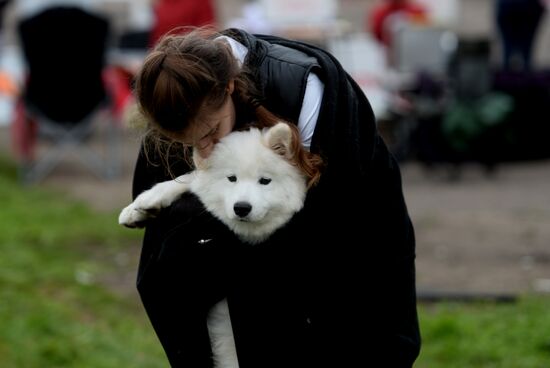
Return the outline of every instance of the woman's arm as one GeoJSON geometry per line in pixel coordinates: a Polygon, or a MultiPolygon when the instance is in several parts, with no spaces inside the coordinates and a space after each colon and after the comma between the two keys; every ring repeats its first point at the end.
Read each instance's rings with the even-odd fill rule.
{"type": "Polygon", "coordinates": [[[308,75],[306,88],[301,110],[298,121],[298,126],[304,147],[309,150],[314,131],[317,123],[321,106],[324,89],[324,85],[316,74],[312,72],[308,75]]]}

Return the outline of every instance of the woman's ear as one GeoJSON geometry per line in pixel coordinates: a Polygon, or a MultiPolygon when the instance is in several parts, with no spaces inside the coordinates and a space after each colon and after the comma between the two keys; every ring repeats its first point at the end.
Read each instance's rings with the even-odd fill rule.
{"type": "Polygon", "coordinates": [[[231,95],[233,93],[235,86],[235,84],[234,79],[231,79],[228,84],[227,89],[229,95],[231,95]]]}

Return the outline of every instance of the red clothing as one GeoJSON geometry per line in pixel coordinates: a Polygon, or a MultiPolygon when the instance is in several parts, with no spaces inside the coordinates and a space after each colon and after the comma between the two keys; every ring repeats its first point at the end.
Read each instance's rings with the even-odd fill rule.
{"type": "Polygon", "coordinates": [[[390,45],[390,36],[387,32],[385,22],[391,15],[401,14],[405,15],[407,19],[409,19],[414,22],[425,22],[427,15],[427,10],[421,5],[404,1],[387,1],[387,2],[376,7],[370,12],[367,24],[370,26],[370,30],[378,40],[387,45],[390,45]]]}
{"type": "Polygon", "coordinates": [[[150,38],[150,46],[153,46],[159,39],[163,35],[176,27],[183,26],[201,26],[215,23],[216,18],[212,1],[208,0],[159,0],[155,2],[153,9],[155,18],[155,23],[152,30],[150,38]]]}

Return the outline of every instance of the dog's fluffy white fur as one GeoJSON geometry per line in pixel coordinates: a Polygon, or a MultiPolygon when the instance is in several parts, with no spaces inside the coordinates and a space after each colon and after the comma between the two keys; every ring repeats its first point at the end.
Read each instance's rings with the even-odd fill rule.
{"type": "MultiPolygon", "coordinates": [[[[174,180],[157,184],[151,189],[140,194],[130,205],[123,209],[119,217],[119,223],[129,227],[139,226],[149,217],[160,209],[169,205],[185,192],[190,191],[198,196],[208,211],[224,223],[244,241],[252,244],[256,244],[265,240],[275,231],[287,223],[294,214],[302,208],[307,190],[307,178],[299,167],[292,162],[293,135],[289,126],[285,123],[279,123],[272,127],[261,130],[255,128],[245,131],[233,132],[220,140],[209,157],[205,159],[194,153],[195,170],[174,180]]],[[[225,299],[212,308],[207,319],[214,355],[215,367],[224,368],[236,368],[238,364],[227,304],[225,299]]]]}

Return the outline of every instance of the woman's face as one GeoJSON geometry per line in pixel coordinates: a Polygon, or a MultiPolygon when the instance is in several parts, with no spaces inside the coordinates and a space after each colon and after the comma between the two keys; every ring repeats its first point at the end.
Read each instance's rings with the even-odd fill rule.
{"type": "Polygon", "coordinates": [[[190,129],[186,130],[181,136],[175,136],[174,138],[181,141],[185,144],[192,146],[196,149],[201,157],[205,158],[210,155],[215,145],[222,138],[231,132],[234,127],[236,118],[235,113],[235,108],[233,100],[229,94],[224,104],[217,110],[201,116],[191,125],[190,129]]]}

